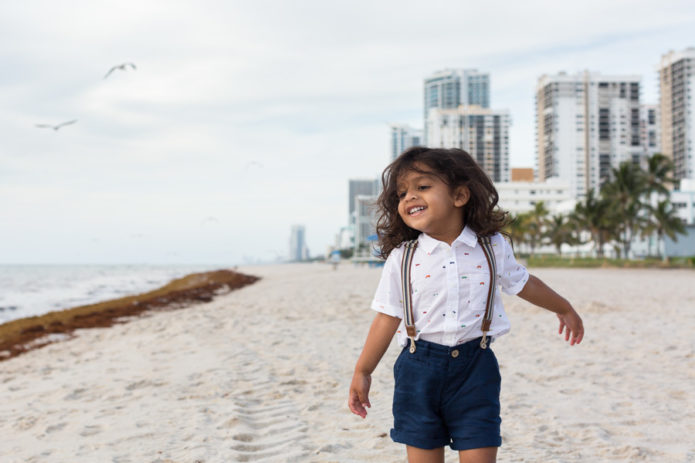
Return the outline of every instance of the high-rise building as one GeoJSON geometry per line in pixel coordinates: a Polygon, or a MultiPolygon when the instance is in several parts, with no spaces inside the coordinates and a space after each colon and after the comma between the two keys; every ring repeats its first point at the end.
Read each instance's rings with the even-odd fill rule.
{"type": "Polygon", "coordinates": [[[355,198],[356,211],[355,209],[354,240],[354,256],[368,256],[372,254],[373,237],[376,235],[377,210],[376,205],[377,196],[361,195],[357,195],[355,198]]]}
{"type": "Polygon", "coordinates": [[[423,130],[419,129],[413,128],[406,124],[390,124],[390,149],[391,159],[394,159],[404,151],[409,148],[415,146],[423,145],[423,130]]]}
{"type": "Polygon", "coordinates": [[[670,51],[662,56],[659,67],[660,95],[661,147],[661,152],[672,159],[675,167],[674,176],[678,180],[686,178],[695,180],[695,160],[693,156],[695,136],[695,48],[691,47],[679,52],[670,51]]]}
{"type": "Polygon", "coordinates": [[[424,113],[425,127],[424,132],[425,144],[431,143],[428,138],[427,118],[432,108],[448,109],[457,108],[461,105],[475,105],[485,108],[490,108],[490,83],[489,74],[480,72],[474,69],[448,69],[436,72],[424,80],[424,113]]]}
{"type": "Polygon", "coordinates": [[[540,76],[536,91],[537,179],[542,182],[555,176],[568,182],[573,198],[582,198],[590,188],[596,189],[611,176],[611,170],[625,160],[638,161],[642,152],[640,136],[640,77],[627,75],[621,76],[606,76],[586,71],[573,75],[561,74],[540,76]]]}
{"type": "Polygon", "coordinates": [[[349,179],[349,223],[353,226],[355,222],[356,198],[357,195],[372,196],[377,196],[380,192],[381,183],[379,179],[349,179]]]}
{"type": "Polygon", "coordinates": [[[640,141],[643,151],[644,158],[649,158],[653,155],[661,150],[660,133],[660,126],[658,118],[658,105],[652,105],[642,104],[640,107],[640,141]]]}
{"type": "Polygon", "coordinates": [[[511,119],[508,110],[493,110],[475,105],[469,106],[462,106],[455,108],[431,108],[427,120],[427,137],[429,145],[433,147],[454,148],[459,148],[468,152],[495,182],[510,182],[509,155],[509,130],[511,119]]]}
{"type": "Polygon", "coordinates": [[[291,231],[289,257],[289,261],[301,261],[308,260],[309,256],[309,251],[306,244],[305,231],[305,227],[302,225],[293,225],[291,231]]]}

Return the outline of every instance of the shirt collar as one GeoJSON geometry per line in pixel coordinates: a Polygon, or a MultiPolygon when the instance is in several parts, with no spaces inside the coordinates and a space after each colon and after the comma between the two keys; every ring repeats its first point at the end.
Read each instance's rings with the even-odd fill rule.
{"type": "MultiPolygon", "coordinates": [[[[452,245],[457,242],[461,242],[473,248],[477,245],[477,235],[467,224],[458,237],[454,241],[452,245]]],[[[429,253],[431,253],[438,245],[444,243],[433,238],[425,233],[421,233],[418,238],[418,242],[422,249],[429,253]]]]}

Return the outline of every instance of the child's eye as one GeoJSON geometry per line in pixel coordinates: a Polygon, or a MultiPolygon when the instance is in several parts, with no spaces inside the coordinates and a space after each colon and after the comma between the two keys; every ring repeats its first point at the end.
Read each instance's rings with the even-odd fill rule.
{"type": "Polygon", "coordinates": [[[430,188],[430,186],[428,185],[420,185],[419,187],[418,185],[418,190],[422,191],[430,188]]]}
{"type": "Polygon", "coordinates": [[[400,200],[404,198],[406,194],[405,192],[398,192],[397,194],[397,198],[400,200]]]}

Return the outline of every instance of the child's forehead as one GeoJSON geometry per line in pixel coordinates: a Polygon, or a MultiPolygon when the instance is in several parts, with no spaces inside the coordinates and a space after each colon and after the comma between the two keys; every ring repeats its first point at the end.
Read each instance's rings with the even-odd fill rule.
{"type": "Polygon", "coordinates": [[[397,185],[403,185],[411,182],[416,181],[423,179],[438,179],[437,175],[432,171],[426,167],[422,166],[416,166],[406,169],[400,173],[397,178],[397,185]]]}

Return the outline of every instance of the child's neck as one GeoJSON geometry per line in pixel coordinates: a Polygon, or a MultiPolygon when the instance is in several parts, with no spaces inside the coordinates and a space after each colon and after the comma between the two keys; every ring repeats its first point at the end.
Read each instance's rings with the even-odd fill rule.
{"type": "Polygon", "coordinates": [[[439,241],[444,242],[451,246],[454,241],[459,237],[466,225],[462,224],[459,226],[453,227],[447,230],[443,230],[441,233],[437,233],[429,234],[431,237],[439,241]]]}

